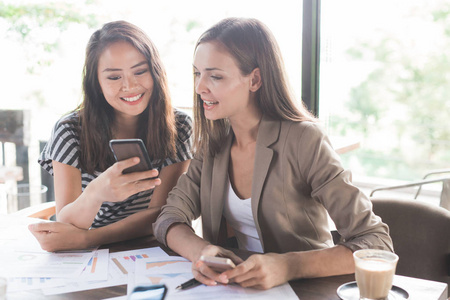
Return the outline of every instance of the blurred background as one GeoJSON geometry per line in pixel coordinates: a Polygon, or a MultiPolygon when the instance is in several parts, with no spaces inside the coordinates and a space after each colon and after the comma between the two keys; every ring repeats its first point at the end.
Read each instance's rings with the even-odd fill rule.
{"type": "MultiPolygon", "coordinates": [[[[299,101],[304,97],[305,81],[305,57],[303,41],[305,37],[305,19],[316,23],[316,78],[317,94],[313,111],[320,119],[330,136],[357,143],[357,147],[340,155],[344,166],[353,171],[355,184],[368,190],[378,185],[402,183],[420,178],[430,170],[450,167],[450,51],[450,0],[282,0],[276,1],[232,0],[219,2],[199,0],[186,1],[182,0],[147,1],[85,0],[48,1],[44,0],[0,0],[1,72],[0,123],[1,161],[6,179],[1,182],[0,213],[7,211],[7,196],[20,193],[17,184],[28,189],[28,194],[38,194],[22,206],[44,201],[53,200],[51,182],[42,171],[36,160],[56,121],[81,103],[81,77],[86,44],[91,34],[106,22],[122,19],[133,23],[145,30],[158,48],[167,69],[172,97],[175,106],[190,113],[193,92],[192,59],[195,42],[202,32],[224,17],[237,16],[258,18],[269,26],[279,42],[293,89],[299,101]],[[10,172],[16,166],[23,166],[22,174],[16,175],[10,172]],[[303,8],[309,4],[316,8],[311,13],[303,8]],[[50,189],[42,192],[42,185],[50,189]]],[[[431,185],[425,189],[432,196],[438,196],[440,187],[431,185]]]]}

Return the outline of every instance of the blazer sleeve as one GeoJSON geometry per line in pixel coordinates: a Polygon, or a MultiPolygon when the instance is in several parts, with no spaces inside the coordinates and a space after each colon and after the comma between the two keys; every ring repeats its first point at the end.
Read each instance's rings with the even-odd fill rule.
{"type": "Polygon", "coordinates": [[[158,241],[167,246],[166,238],[167,232],[171,225],[178,223],[183,223],[192,228],[192,221],[198,218],[201,212],[200,199],[200,190],[201,172],[203,163],[202,159],[194,158],[191,162],[187,172],[185,174],[181,175],[176,185],[168,195],[167,204],[162,207],[162,210],[156,221],[153,225],[153,232],[158,241]]]}
{"type": "Polygon", "coordinates": [[[342,238],[340,243],[353,251],[366,248],[381,249],[393,251],[393,244],[388,232],[388,226],[377,216],[372,212],[372,203],[361,190],[352,184],[351,172],[343,169],[338,154],[334,151],[328,138],[321,128],[315,124],[310,124],[303,132],[300,140],[301,144],[298,149],[298,161],[301,174],[311,188],[311,196],[325,207],[329,214],[342,238]]]}

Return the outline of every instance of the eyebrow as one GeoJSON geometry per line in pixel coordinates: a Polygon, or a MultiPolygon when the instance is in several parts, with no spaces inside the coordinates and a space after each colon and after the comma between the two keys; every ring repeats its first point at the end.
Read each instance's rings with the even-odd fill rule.
{"type": "MultiPolygon", "coordinates": [[[[213,67],[209,68],[205,68],[205,71],[223,71],[225,70],[216,67],[213,67]]],[[[199,69],[194,65],[193,64],[193,69],[194,67],[197,71],[199,69]]]]}
{"type": "MultiPolygon", "coordinates": [[[[107,68],[102,71],[103,72],[107,72],[120,71],[123,69],[115,68],[107,68]]],[[[131,67],[131,69],[136,68],[145,64],[147,64],[147,61],[143,61],[131,67]]]]}

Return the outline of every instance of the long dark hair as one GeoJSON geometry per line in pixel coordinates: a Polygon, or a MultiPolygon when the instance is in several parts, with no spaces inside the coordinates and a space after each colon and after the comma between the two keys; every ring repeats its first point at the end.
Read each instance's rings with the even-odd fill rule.
{"type": "Polygon", "coordinates": [[[156,48],[147,35],[139,27],[124,21],[114,21],[106,24],[100,29],[93,33],[87,45],[85,62],[83,72],[83,103],[77,108],[81,121],[80,142],[81,153],[80,160],[81,167],[89,173],[105,170],[114,163],[114,158],[109,146],[109,140],[113,138],[112,131],[112,126],[115,120],[114,110],[105,99],[98,80],[98,61],[105,48],[118,41],[127,41],[146,57],[154,83],[149,105],[139,117],[137,138],[141,138],[144,142],[151,158],[161,161],[168,157],[174,157],[176,153],[175,141],[177,133],[176,134],[175,118],[168,87],[166,72],[156,48]]]}
{"type": "MultiPolygon", "coordinates": [[[[198,40],[195,49],[202,43],[213,42],[217,43],[234,58],[243,76],[250,74],[255,68],[259,68],[263,84],[256,94],[257,105],[263,114],[275,120],[306,121],[316,122],[315,117],[307,110],[303,103],[297,106],[289,86],[282,56],[277,43],[271,31],[259,20],[243,18],[226,18],[207,30],[198,40]]],[[[230,125],[227,119],[212,121],[205,118],[201,97],[194,92],[195,150],[198,155],[208,151],[213,155],[220,152],[224,140],[230,131],[230,125]]]]}

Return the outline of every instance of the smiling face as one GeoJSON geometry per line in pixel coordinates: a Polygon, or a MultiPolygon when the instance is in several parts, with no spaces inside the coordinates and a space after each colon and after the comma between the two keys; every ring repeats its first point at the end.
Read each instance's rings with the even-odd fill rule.
{"type": "Polygon", "coordinates": [[[202,98],[205,117],[210,120],[217,120],[225,118],[233,119],[245,117],[247,113],[255,110],[256,105],[251,93],[255,91],[260,87],[254,85],[252,81],[255,71],[246,76],[242,75],[240,69],[231,55],[213,42],[207,42],[199,44],[196,50],[194,58],[195,91],[202,98]]]}
{"type": "Polygon", "coordinates": [[[115,110],[116,117],[121,118],[135,118],[145,110],[149,103],[152,93],[154,84],[146,57],[128,42],[120,41],[112,44],[107,47],[99,57],[98,68],[98,78],[104,96],[106,100],[115,110]]]}

